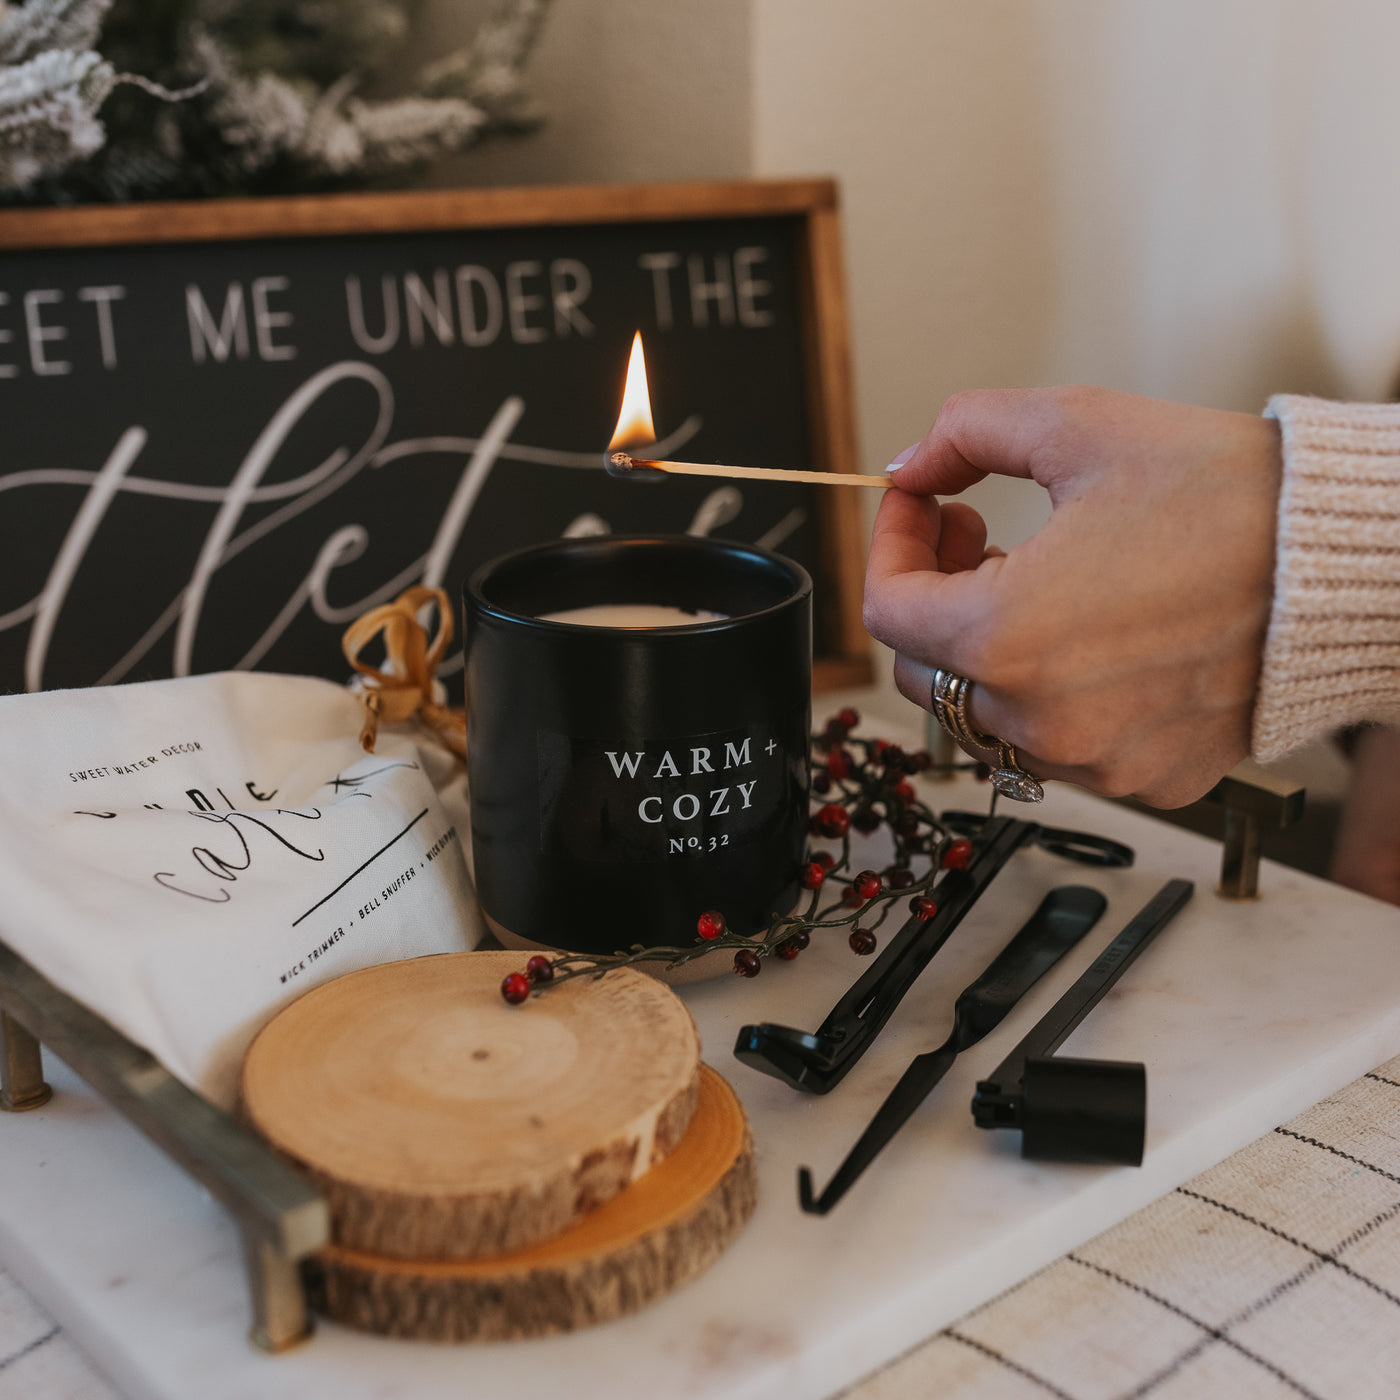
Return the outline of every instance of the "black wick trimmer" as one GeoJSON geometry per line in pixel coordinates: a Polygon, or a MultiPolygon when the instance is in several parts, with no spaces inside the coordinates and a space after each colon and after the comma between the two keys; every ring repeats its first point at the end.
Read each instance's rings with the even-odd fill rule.
{"type": "Polygon", "coordinates": [[[1100,892],[1078,885],[1051,890],[1034,914],[978,978],[957,997],[952,1031],[943,1045],[914,1059],[818,1199],[814,1196],[810,1169],[799,1167],[799,1195],[803,1211],[821,1216],[829,1212],[950,1069],[956,1057],[995,1029],[1024,994],[1094,927],[1107,905],[1100,892]]]}
{"type": "Polygon", "coordinates": [[[733,1052],[740,1061],[806,1092],[824,1094],[839,1084],[872,1043],[912,985],[1008,859],[1022,846],[1034,844],[1081,863],[1098,866],[1130,866],[1135,858],[1131,848],[1107,838],[1046,827],[1012,818],[988,818],[975,813],[949,812],[941,815],[947,828],[974,837],[974,855],[967,869],[948,871],[933,891],[939,912],[928,922],[911,917],[894,935],[878,958],[840,999],[814,1034],[770,1022],[742,1027],[733,1052]]]}
{"type": "Polygon", "coordinates": [[[1023,1158],[1137,1166],[1142,1162],[1146,1128],[1146,1071],[1143,1063],[1054,1057],[1054,1052],[1155,937],[1191,899],[1195,887],[1189,880],[1173,879],[1160,890],[990,1076],[978,1084],[971,1108],[978,1127],[1020,1129],[1023,1158]]]}

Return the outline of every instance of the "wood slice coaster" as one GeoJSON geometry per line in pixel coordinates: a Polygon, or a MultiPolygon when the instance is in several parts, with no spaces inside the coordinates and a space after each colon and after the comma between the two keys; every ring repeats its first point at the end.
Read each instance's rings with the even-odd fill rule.
{"type": "Polygon", "coordinates": [[[309,1262],[308,1275],[313,1306],[335,1320],[355,1328],[402,1338],[444,1341],[500,1341],[571,1330],[632,1312],[672,1291],[711,1265],[751,1216],[757,1196],[752,1144],[745,1115],[732,1089],[718,1073],[702,1065],[697,1108],[690,1127],[679,1147],[657,1167],[562,1235],[499,1258],[469,1261],[397,1260],[330,1245],[309,1262]]]}
{"type": "Polygon", "coordinates": [[[699,1039],[689,1011],[669,989],[630,969],[567,983],[518,1007],[505,1004],[499,990],[502,978],[522,965],[516,952],[470,952],[398,961],[346,975],[306,994],[274,1017],[252,1042],[242,1069],[242,1107],[253,1127],[307,1175],[328,1200],[335,1243],[377,1255],[444,1259],[497,1255],[558,1234],[644,1174],[674,1149],[690,1124],[698,1091],[699,1039]]]}

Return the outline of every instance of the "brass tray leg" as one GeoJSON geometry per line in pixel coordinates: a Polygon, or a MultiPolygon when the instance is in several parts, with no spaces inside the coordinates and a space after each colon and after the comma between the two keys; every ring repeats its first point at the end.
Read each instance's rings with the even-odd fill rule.
{"type": "Polygon", "coordinates": [[[1225,899],[1252,900],[1259,898],[1259,867],[1263,832],[1281,829],[1301,818],[1306,795],[1303,787],[1246,759],[1225,775],[1203,800],[1220,804],[1226,809],[1220,883],[1216,893],[1225,899]]]}
{"type": "Polygon", "coordinates": [[[16,1112],[37,1108],[50,1101],[52,1089],[43,1079],[40,1042],[23,1026],[7,1013],[0,1013],[0,1110],[16,1112]]]}
{"type": "Polygon", "coordinates": [[[253,1317],[250,1339],[260,1349],[275,1354],[291,1349],[310,1337],[314,1329],[314,1323],[307,1308],[305,1292],[297,1263],[263,1239],[245,1230],[243,1240],[253,1317]]]}
{"type": "Polygon", "coordinates": [[[40,1041],[180,1167],[187,1171],[229,1210],[240,1231],[250,1292],[253,1343],[268,1352],[283,1352],[311,1335],[312,1327],[298,1261],[312,1256],[330,1240],[329,1206],[311,1184],[234,1118],[175,1078],[152,1055],[53,984],[0,939],[0,1109],[35,1109],[51,1096],[42,1076],[40,1041]]]}

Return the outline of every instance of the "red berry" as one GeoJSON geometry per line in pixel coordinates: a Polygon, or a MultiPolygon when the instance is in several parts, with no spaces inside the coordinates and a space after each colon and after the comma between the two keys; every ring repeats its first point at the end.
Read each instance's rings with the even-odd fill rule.
{"type": "Polygon", "coordinates": [[[864,870],[855,876],[852,883],[853,890],[864,900],[874,899],[881,893],[883,886],[880,876],[872,870],[864,870]]]}
{"type": "Polygon", "coordinates": [[[920,822],[917,814],[910,812],[904,812],[893,823],[894,829],[901,837],[909,837],[916,836],[920,829],[920,822]]]}
{"type": "Polygon", "coordinates": [[[922,772],[927,771],[933,767],[933,760],[931,754],[926,750],[921,750],[909,756],[913,767],[911,771],[907,766],[905,771],[922,772]]]}
{"type": "Polygon", "coordinates": [[[910,901],[909,907],[913,916],[922,921],[926,921],[932,919],[938,911],[938,906],[934,900],[926,896],[915,896],[910,901]]]}
{"type": "Polygon", "coordinates": [[[524,1002],[530,994],[530,983],[525,973],[519,972],[514,972],[507,975],[501,983],[501,994],[506,1001],[511,1004],[519,1004],[524,1002]]]}
{"type": "Polygon", "coordinates": [[[970,864],[973,854],[973,846],[971,841],[965,838],[957,838],[947,845],[941,856],[941,865],[947,869],[966,870],[970,864]]]}
{"type": "Polygon", "coordinates": [[[820,865],[824,870],[828,871],[835,865],[835,858],[831,853],[823,851],[814,854],[812,858],[813,863],[820,865]]]}
{"type": "Polygon", "coordinates": [[[736,975],[748,978],[756,977],[761,972],[761,961],[757,952],[749,949],[742,949],[735,953],[734,962],[734,971],[736,975]]]}
{"type": "Polygon", "coordinates": [[[849,732],[847,726],[843,725],[838,717],[827,720],[824,732],[829,739],[838,742],[846,738],[849,732]]]}
{"type": "Polygon", "coordinates": [[[725,933],[727,925],[723,914],[718,911],[712,910],[704,913],[697,919],[697,931],[701,939],[708,941],[716,939],[725,933]]]}
{"type": "Polygon", "coordinates": [[[849,755],[843,750],[839,748],[833,748],[828,755],[827,764],[827,771],[832,779],[842,780],[848,777],[850,773],[850,762],[849,755]]]}
{"type": "Polygon", "coordinates": [[[912,870],[905,868],[895,868],[889,874],[889,884],[892,889],[899,890],[907,888],[915,883],[915,878],[912,870]]]}
{"type": "Polygon", "coordinates": [[[846,888],[842,896],[842,905],[848,908],[858,908],[865,902],[853,886],[846,888]]]}
{"type": "Polygon", "coordinates": [[[868,928],[858,927],[850,933],[848,941],[853,952],[860,956],[866,956],[874,952],[877,946],[877,939],[875,933],[868,928]]]}
{"type": "Polygon", "coordinates": [[[811,782],[812,790],[819,795],[824,795],[831,790],[832,784],[830,776],[824,771],[818,770],[813,774],[811,782]]]}
{"type": "Polygon", "coordinates": [[[915,790],[909,783],[900,781],[893,789],[895,795],[905,802],[913,802],[917,796],[915,790]]]}
{"type": "Polygon", "coordinates": [[[881,820],[880,815],[871,808],[864,808],[856,811],[851,818],[852,825],[859,831],[863,833],[871,833],[879,827],[881,820]]]}
{"type": "Polygon", "coordinates": [[[878,759],[882,756],[884,751],[890,746],[886,741],[878,738],[871,741],[869,746],[871,754],[874,758],[878,759]]]}
{"type": "Polygon", "coordinates": [[[896,745],[884,745],[880,751],[880,758],[882,763],[886,768],[902,771],[904,766],[905,756],[904,750],[896,745]]]}
{"type": "Polygon", "coordinates": [[[799,951],[804,950],[809,946],[811,940],[809,932],[805,929],[800,929],[792,935],[788,941],[794,944],[799,951]]]}
{"type": "Polygon", "coordinates": [[[801,951],[793,938],[788,938],[777,944],[774,950],[777,955],[784,960],[790,961],[795,959],[801,951]]]}
{"type": "Polygon", "coordinates": [[[835,803],[830,803],[821,807],[816,816],[816,823],[822,835],[834,839],[844,836],[850,828],[850,815],[844,807],[835,803]]]}
{"type": "Polygon", "coordinates": [[[800,878],[802,886],[810,890],[817,890],[824,884],[826,877],[826,870],[815,861],[808,863],[803,867],[800,878]]]}
{"type": "Polygon", "coordinates": [[[860,715],[855,709],[847,707],[842,709],[838,714],[837,718],[849,731],[854,729],[860,724],[860,715]]]}
{"type": "Polygon", "coordinates": [[[534,955],[528,959],[525,971],[527,979],[531,982],[537,984],[546,984],[553,980],[554,974],[554,969],[550,959],[543,955],[534,955]]]}

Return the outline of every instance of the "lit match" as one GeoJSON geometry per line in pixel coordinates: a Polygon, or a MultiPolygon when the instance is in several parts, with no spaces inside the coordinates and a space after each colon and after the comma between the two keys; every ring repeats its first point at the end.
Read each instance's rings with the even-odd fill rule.
{"type": "Polygon", "coordinates": [[[848,485],[886,490],[895,483],[887,476],[805,470],[792,470],[661,460],[633,454],[626,449],[643,450],[657,441],[652,417],[640,331],[634,336],[617,425],[603,458],[608,474],[616,477],[655,480],[665,475],[696,476],[783,482],[804,482],[821,485],[848,485]]]}

